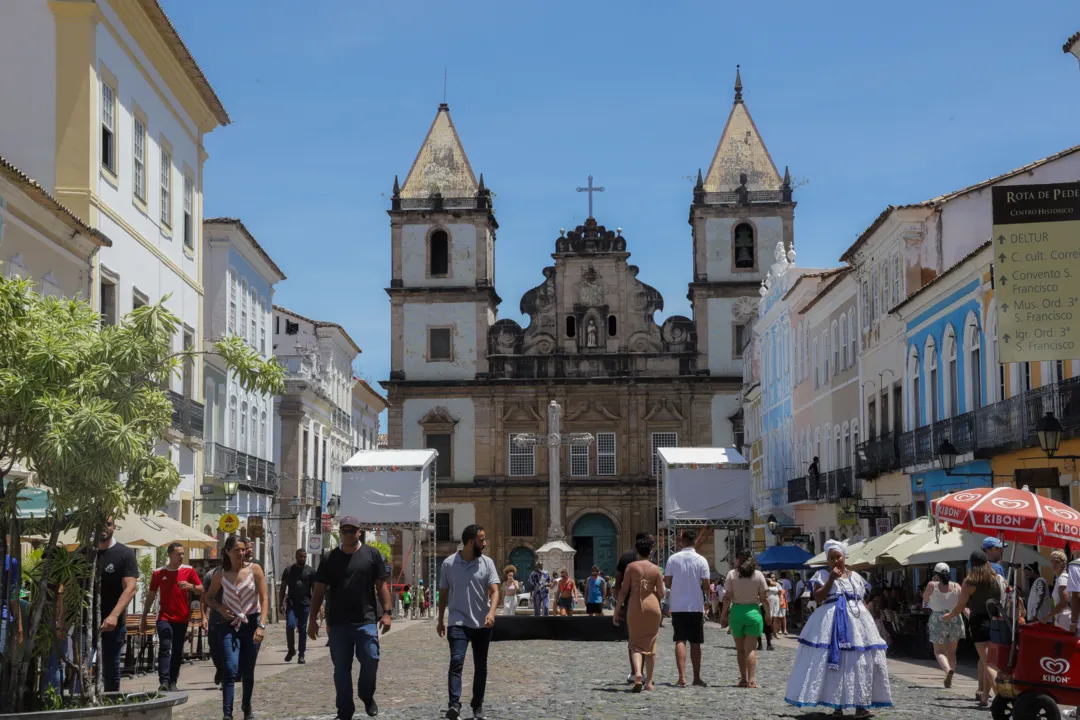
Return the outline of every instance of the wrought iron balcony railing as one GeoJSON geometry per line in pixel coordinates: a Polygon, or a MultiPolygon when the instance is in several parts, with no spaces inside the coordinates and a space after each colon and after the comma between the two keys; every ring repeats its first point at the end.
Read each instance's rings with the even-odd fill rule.
{"type": "Polygon", "coordinates": [[[173,406],[172,427],[186,437],[201,439],[203,435],[203,431],[205,410],[203,405],[169,389],[168,394],[173,406]]]}
{"type": "Polygon", "coordinates": [[[896,433],[886,433],[876,438],[873,438],[857,445],[855,456],[855,475],[860,478],[871,479],[883,474],[900,468],[900,447],[896,433]]]}
{"type": "Polygon", "coordinates": [[[255,457],[217,443],[210,443],[205,446],[204,459],[204,474],[219,478],[223,478],[231,472],[236,472],[238,482],[253,489],[267,490],[276,494],[279,490],[280,482],[276,469],[275,463],[255,457]]]}

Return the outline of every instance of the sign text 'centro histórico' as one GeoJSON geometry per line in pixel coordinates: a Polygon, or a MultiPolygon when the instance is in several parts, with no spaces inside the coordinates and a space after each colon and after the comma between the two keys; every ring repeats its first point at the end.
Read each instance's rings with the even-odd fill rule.
{"type": "Polygon", "coordinates": [[[998,312],[997,338],[1000,362],[1064,360],[1079,357],[1077,349],[1080,344],[1080,323],[1076,322],[1080,309],[1080,182],[1039,185],[996,186],[992,188],[994,291],[998,312]]]}

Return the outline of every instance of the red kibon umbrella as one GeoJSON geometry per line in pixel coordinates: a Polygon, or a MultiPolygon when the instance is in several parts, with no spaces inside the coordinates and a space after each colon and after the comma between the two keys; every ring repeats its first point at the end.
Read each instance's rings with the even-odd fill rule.
{"type": "Polygon", "coordinates": [[[931,501],[931,513],[936,521],[948,523],[983,535],[999,537],[1009,542],[1062,548],[1067,543],[1080,544],[1080,512],[1064,504],[1040,496],[1032,492],[1025,486],[1022,490],[1011,487],[975,488],[952,493],[931,501]]]}

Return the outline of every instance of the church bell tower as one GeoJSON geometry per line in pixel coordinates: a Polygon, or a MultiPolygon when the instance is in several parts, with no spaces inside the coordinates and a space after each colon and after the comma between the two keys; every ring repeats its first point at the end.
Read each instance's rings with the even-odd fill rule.
{"type": "Polygon", "coordinates": [[[487,375],[486,339],[500,300],[495,291],[494,270],[495,219],[490,190],[486,189],[482,173],[477,181],[452,120],[448,105],[443,102],[402,185],[395,176],[391,208],[392,280],[387,292],[391,300],[391,380],[422,381],[470,380],[487,375]]]}
{"type": "Polygon", "coordinates": [[[793,249],[793,216],[796,203],[792,199],[791,179],[788,170],[781,178],[744,101],[741,74],[737,66],[733,105],[712,161],[705,176],[699,170],[688,220],[692,228],[694,277],[689,289],[699,344],[699,370],[714,376],[729,376],[741,382],[742,369],[741,350],[757,312],[758,291],[769,268],[778,243],[789,250],[793,249]]]}

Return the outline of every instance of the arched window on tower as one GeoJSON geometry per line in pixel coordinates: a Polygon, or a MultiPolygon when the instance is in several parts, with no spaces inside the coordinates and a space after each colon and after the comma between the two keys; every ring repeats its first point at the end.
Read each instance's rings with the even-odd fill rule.
{"type": "Polygon", "coordinates": [[[741,223],[734,229],[734,265],[736,269],[751,269],[755,267],[755,245],[754,232],[752,226],[747,223],[741,223]]]}
{"type": "Polygon", "coordinates": [[[449,274],[449,238],[447,233],[441,229],[433,232],[430,238],[429,261],[429,271],[431,276],[445,276],[449,274]]]}
{"type": "Polygon", "coordinates": [[[610,315],[608,319],[608,332],[609,336],[614,337],[617,335],[617,320],[615,315],[610,315]]]}
{"type": "Polygon", "coordinates": [[[572,338],[576,336],[576,318],[573,316],[568,316],[566,319],[566,334],[568,338],[572,338]]]}

